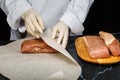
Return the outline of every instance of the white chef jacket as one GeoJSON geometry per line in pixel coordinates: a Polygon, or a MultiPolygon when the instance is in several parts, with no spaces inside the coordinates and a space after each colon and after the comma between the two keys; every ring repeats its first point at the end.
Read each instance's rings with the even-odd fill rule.
{"type": "Polygon", "coordinates": [[[56,26],[55,25],[58,21],[62,21],[70,27],[71,33],[76,34],[82,34],[84,28],[82,24],[84,21],[91,6],[94,0],[0,0],[0,5],[2,10],[4,11],[7,16],[7,21],[11,28],[11,40],[21,39],[20,33],[23,33],[25,29],[24,24],[22,22],[21,15],[27,10],[31,8],[32,8],[42,17],[45,28],[52,27],[56,26]]]}

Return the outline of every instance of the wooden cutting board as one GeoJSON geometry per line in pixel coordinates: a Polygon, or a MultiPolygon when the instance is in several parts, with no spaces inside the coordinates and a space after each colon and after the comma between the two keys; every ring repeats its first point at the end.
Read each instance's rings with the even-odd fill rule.
{"type": "Polygon", "coordinates": [[[75,45],[77,53],[77,54],[82,60],[92,63],[101,64],[106,65],[107,64],[111,64],[118,63],[120,60],[120,56],[115,56],[117,57],[110,55],[111,56],[107,58],[97,59],[91,58],[89,55],[89,53],[83,39],[83,37],[78,37],[75,41],[75,45]]]}

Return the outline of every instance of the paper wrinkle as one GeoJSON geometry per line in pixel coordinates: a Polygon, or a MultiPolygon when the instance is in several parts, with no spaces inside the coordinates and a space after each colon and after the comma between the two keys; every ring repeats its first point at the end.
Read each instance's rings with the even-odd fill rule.
{"type": "Polygon", "coordinates": [[[46,32],[41,35],[41,37],[47,44],[56,49],[61,53],[49,54],[45,53],[39,54],[21,54],[20,50],[21,44],[24,40],[28,39],[32,39],[31,38],[27,38],[15,41],[4,46],[0,46],[0,73],[7,77],[8,78],[12,80],[77,80],[81,73],[81,68],[80,66],[71,56],[61,45],[59,45],[55,42],[54,42],[50,36],[51,32],[51,29],[48,29],[46,32]]]}
{"type": "Polygon", "coordinates": [[[44,79],[45,80],[57,80],[55,79],[60,80],[64,80],[64,75],[63,71],[58,71],[60,72],[57,72],[51,75],[44,79]]]}

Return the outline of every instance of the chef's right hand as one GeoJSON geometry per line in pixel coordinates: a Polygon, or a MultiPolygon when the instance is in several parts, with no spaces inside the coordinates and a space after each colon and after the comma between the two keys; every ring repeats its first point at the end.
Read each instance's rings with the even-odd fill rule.
{"type": "Polygon", "coordinates": [[[30,9],[26,11],[22,16],[22,18],[25,22],[25,24],[28,34],[30,34],[36,38],[40,38],[40,34],[43,33],[44,26],[43,23],[42,19],[40,15],[37,14],[39,13],[37,13],[32,9],[30,9]]]}

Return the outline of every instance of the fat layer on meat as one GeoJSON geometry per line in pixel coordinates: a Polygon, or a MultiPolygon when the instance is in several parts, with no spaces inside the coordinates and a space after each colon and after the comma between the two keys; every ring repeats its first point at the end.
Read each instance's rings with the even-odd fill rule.
{"type": "Polygon", "coordinates": [[[103,40],[98,36],[83,36],[83,39],[87,47],[89,54],[91,58],[105,58],[109,57],[110,53],[109,55],[109,51],[103,40]]]}

